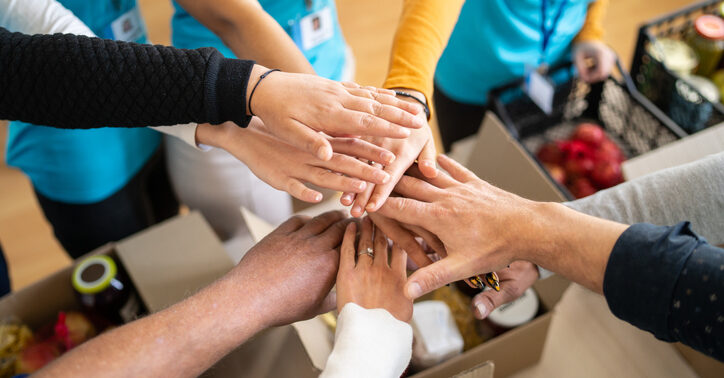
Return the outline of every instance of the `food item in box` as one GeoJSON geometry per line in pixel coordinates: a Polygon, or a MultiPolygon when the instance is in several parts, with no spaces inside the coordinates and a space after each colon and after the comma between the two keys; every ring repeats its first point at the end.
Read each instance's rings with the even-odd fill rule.
{"type": "Polygon", "coordinates": [[[604,132],[600,126],[592,123],[581,123],[575,130],[572,135],[570,139],[579,141],[590,147],[597,147],[601,145],[607,138],[604,132]]]}
{"type": "Polygon", "coordinates": [[[490,313],[484,321],[494,330],[495,336],[508,330],[520,326],[529,322],[534,319],[538,312],[540,306],[538,297],[536,293],[533,289],[529,288],[519,298],[512,302],[502,305],[490,313]]]}
{"type": "Polygon", "coordinates": [[[483,338],[478,334],[475,325],[477,321],[474,317],[472,310],[472,302],[471,297],[469,297],[453,286],[446,286],[433,291],[432,298],[443,302],[447,305],[452,313],[454,321],[459,331],[463,338],[464,344],[464,350],[468,350],[484,342],[483,338]]]}
{"type": "Polygon", "coordinates": [[[724,51],[724,20],[716,16],[707,14],[699,16],[695,21],[693,30],[689,34],[687,40],[688,43],[697,55],[699,63],[696,71],[696,75],[709,76],[715,71],[718,66],[724,51]]]}
{"type": "Polygon", "coordinates": [[[104,255],[97,255],[85,259],[78,264],[74,270],[71,278],[72,284],[83,307],[88,311],[106,318],[118,324],[124,323],[134,320],[141,311],[140,303],[131,285],[130,281],[111,257],[104,255]]]}
{"type": "Polygon", "coordinates": [[[451,311],[445,302],[433,300],[419,302],[414,304],[413,316],[411,321],[414,337],[412,357],[411,364],[416,369],[422,370],[440,363],[462,352],[464,342],[456,325],[451,311]]]}
{"type": "Polygon", "coordinates": [[[68,350],[88,340],[96,335],[96,331],[94,326],[86,316],[78,312],[60,312],[56,323],[54,327],[55,335],[56,339],[68,350]]]}
{"type": "Polygon", "coordinates": [[[553,142],[545,144],[541,147],[537,153],[537,157],[541,162],[550,164],[555,165],[561,165],[564,160],[564,154],[561,148],[560,143],[553,142]]]}
{"type": "Polygon", "coordinates": [[[33,338],[33,334],[29,327],[14,321],[0,325],[0,377],[9,377],[16,374],[16,362],[19,355],[26,346],[32,342],[33,338]]]}
{"type": "Polygon", "coordinates": [[[52,339],[49,339],[31,343],[21,352],[16,361],[15,374],[32,373],[40,369],[61,355],[61,350],[56,341],[52,339]]]}

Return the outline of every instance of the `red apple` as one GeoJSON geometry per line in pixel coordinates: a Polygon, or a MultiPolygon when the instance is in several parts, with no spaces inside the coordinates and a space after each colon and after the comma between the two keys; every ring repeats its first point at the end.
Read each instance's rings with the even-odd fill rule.
{"type": "Polygon", "coordinates": [[[593,194],[597,191],[592,184],[588,179],[583,177],[579,177],[574,180],[568,188],[571,192],[576,198],[582,198],[593,194]]]}
{"type": "Polygon", "coordinates": [[[587,177],[593,170],[595,165],[593,160],[587,157],[580,158],[573,158],[566,161],[564,165],[564,169],[569,176],[578,177],[587,177]]]}
{"type": "Polygon", "coordinates": [[[609,140],[605,140],[594,152],[595,160],[598,161],[608,161],[622,163],[625,159],[624,155],[618,146],[613,142],[609,140]]]}
{"type": "Polygon", "coordinates": [[[553,164],[562,164],[564,158],[564,154],[560,147],[559,143],[554,142],[550,142],[543,145],[538,151],[537,156],[540,161],[544,163],[553,164]]]}
{"type": "Polygon", "coordinates": [[[620,163],[613,161],[602,160],[602,161],[597,161],[591,174],[592,181],[601,189],[609,188],[623,182],[623,178],[620,163]]]}
{"type": "Polygon", "coordinates": [[[567,141],[561,142],[560,147],[564,154],[564,160],[578,159],[587,158],[592,158],[594,154],[594,151],[591,147],[580,141],[572,140],[574,141],[567,141]]]}
{"type": "Polygon", "coordinates": [[[34,343],[27,346],[21,353],[16,363],[16,373],[32,373],[38,370],[59,356],[60,352],[57,345],[52,339],[34,343]]]}
{"type": "Polygon", "coordinates": [[[544,166],[549,173],[552,178],[561,185],[565,185],[566,179],[566,175],[567,177],[565,170],[561,166],[552,164],[544,164],[544,166]]]}
{"type": "Polygon", "coordinates": [[[605,133],[601,127],[595,124],[589,123],[581,123],[574,131],[570,138],[571,140],[575,140],[583,142],[592,147],[596,147],[600,145],[606,138],[605,133]]]}

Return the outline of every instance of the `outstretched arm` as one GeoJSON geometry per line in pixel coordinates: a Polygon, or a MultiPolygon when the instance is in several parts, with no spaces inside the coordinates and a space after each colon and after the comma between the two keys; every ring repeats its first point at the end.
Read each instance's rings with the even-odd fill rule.
{"type": "Polygon", "coordinates": [[[333,307],[333,303],[326,303],[325,299],[334,284],[339,258],[338,249],[347,222],[341,212],[328,212],[313,219],[293,217],[257,244],[231,272],[197,294],[165,310],[103,334],[81,345],[37,373],[39,377],[76,377],[101,375],[111,377],[145,376],[152,377],[190,377],[199,375],[227,353],[264,328],[310,318],[321,311],[327,311],[333,307]],[[278,277],[285,277],[284,282],[279,282],[278,277]]]}
{"type": "Polygon", "coordinates": [[[261,6],[257,0],[208,0],[202,1],[184,0],[177,1],[194,17],[220,37],[238,58],[254,60],[265,66],[276,68],[289,72],[305,73],[314,74],[314,69],[284,30],[261,6]]]}

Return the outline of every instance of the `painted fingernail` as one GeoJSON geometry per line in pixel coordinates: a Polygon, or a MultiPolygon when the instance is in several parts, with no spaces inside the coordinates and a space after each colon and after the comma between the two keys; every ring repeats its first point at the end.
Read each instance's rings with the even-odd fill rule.
{"type": "Polygon", "coordinates": [[[376,171],[374,174],[374,176],[375,180],[384,184],[388,182],[390,178],[389,174],[383,171],[376,171]]]}
{"type": "Polygon", "coordinates": [[[488,315],[487,312],[488,311],[486,306],[482,303],[476,303],[475,306],[479,313],[481,319],[485,318],[488,315]]]}
{"type": "Polygon", "coordinates": [[[413,299],[417,298],[422,294],[422,290],[420,286],[417,282],[413,282],[408,285],[408,297],[412,298],[413,299]]]}

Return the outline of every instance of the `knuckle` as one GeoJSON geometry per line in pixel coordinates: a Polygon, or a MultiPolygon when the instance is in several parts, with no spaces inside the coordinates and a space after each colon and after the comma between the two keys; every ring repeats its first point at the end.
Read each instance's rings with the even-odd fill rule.
{"type": "Polygon", "coordinates": [[[372,114],[366,113],[361,116],[360,122],[360,126],[366,129],[370,128],[374,125],[375,121],[375,116],[372,114]]]}

